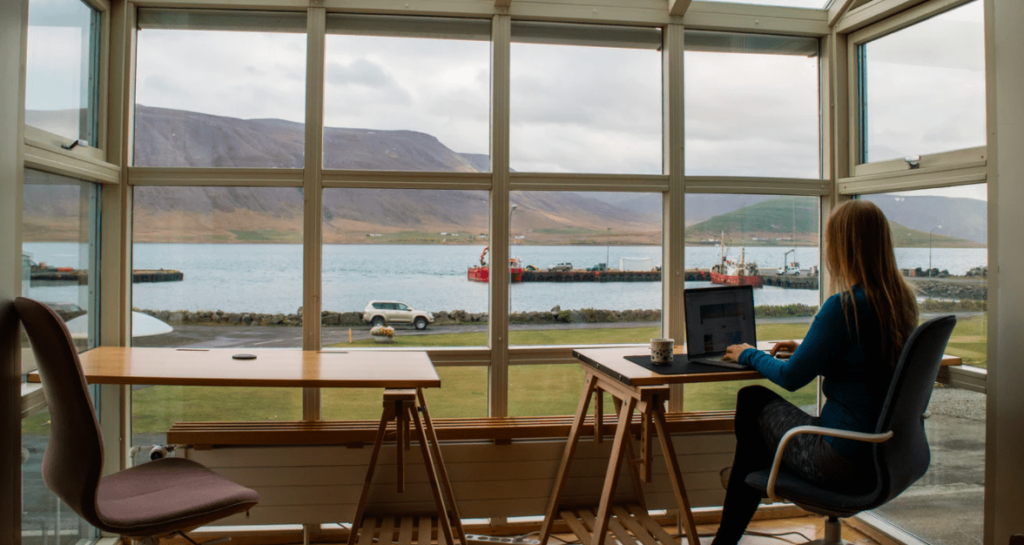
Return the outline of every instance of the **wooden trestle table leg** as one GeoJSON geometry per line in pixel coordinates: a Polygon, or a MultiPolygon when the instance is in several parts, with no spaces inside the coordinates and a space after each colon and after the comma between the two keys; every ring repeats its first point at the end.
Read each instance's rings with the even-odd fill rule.
{"type": "MultiPolygon", "coordinates": [[[[425,465],[426,471],[435,503],[438,508],[438,521],[441,533],[448,544],[454,544],[450,517],[448,515],[439,487],[438,478],[436,472],[436,465],[429,446],[423,424],[418,416],[418,412],[415,407],[407,407],[408,415],[414,421],[425,465]]],[[[467,545],[464,541],[461,545],[467,545]]]]}
{"type": "Polygon", "coordinates": [[[611,513],[610,505],[616,486],[624,452],[624,442],[630,440],[629,435],[630,424],[637,401],[633,396],[624,400],[620,411],[607,472],[605,479],[595,524],[590,545],[603,545],[608,528],[608,523],[611,513]]]}
{"type": "Polygon", "coordinates": [[[664,411],[663,405],[659,402],[648,405],[654,405],[652,414],[664,457],[669,473],[669,479],[672,484],[677,503],[685,529],[686,537],[691,545],[699,545],[699,538],[683,481],[678,461],[670,435],[666,431],[664,411]]]}
{"type": "Polygon", "coordinates": [[[351,529],[348,540],[348,545],[355,545],[357,535],[360,529],[372,481],[373,474],[386,431],[387,423],[395,417],[393,405],[385,401],[383,405],[384,407],[373,449],[370,458],[364,483],[353,520],[351,529]]]}
{"type": "Polygon", "coordinates": [[[417,389],[419,405],[426,431],[433,449],[435,460],[439,474],[441,483],[445,490],[445,494],[450,507],[451,518],[462,545],[467,545],[467,539],[461,521],[461,517],[455,500],[454,493],[445,465],[436,432],[429,414],[423,390],[417,389]]]}
{"type": "Polygon", "coordinates": [[[553,523],[559,512],[558,507],[561,494],[568,476],[572,458],[575,452],[582,429],[582,425],[587,413],[588,406],[599,378],[587,370],[584,386],[563,454],[540,532],[539,540],[542,545],[546,544],[550,536],[553,523]]]}

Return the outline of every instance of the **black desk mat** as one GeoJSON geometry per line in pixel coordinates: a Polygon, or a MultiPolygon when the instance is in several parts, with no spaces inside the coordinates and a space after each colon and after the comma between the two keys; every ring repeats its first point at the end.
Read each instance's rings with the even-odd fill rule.
{"type": "Polygon", "coordinates": [[[749,368],[737,369],[697,363],[684,360],[685,356],[681,357],[677,355],[672,363],[668,364],[653,364],[650,355],[638,355],[636,356],[626,356],[625,359],[649,370],[661,375],[674,375],[740,372],[749,371],[749,368]]]}

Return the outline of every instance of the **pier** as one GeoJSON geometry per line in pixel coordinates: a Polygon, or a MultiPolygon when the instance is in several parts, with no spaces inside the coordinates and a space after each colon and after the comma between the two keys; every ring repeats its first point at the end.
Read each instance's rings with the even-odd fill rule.
{"type": "MultiPolygon", "coordinates": [[[[614,270],[594,271],[579,269],[562,271],[526,270],[522,273],[522,282],[593,282],[597,283],[612,282],[654,282],[661,281],[662,275],[660,270],[643,271],[624,271],[614,270]]],[[[763,275],[765,285],[790,289],[800,289],[817,290],[819,285],[819,276],[789,276],[763,275]]],[[[695,269],[684,270],[685,281],[711,281],[711,271],[707,269],[695,269]]]]}
{"type": "MultiPolygon", "coordinates": [[[[88,271],[79,269],[49,268],[32,268],[30,275],[30,280],[32,286],[58,283],[84,285],[88,285],[88,271]]],[[[150,270],[137,269],[133,271],[133,283],[149,283],[182,281],[184,276],[181,271],[164,269],[150,270]]]]}

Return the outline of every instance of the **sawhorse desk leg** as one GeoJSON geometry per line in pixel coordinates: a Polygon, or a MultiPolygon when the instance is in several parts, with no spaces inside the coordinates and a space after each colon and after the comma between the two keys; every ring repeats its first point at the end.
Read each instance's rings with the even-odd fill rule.
{"type": "MultiPolygon", "coordinates": [[[[451,484],[443,460],[435,429],[429,415],[424,394],[421,389],[413,390],[393,390],[385,390],[382,415],[368,465],[367,471],[348,541],[348,545],[355,545],[358,537],[360,544],[373,542],[374,524],[364,528],[363,523],[366,516],[366,507],[374,472],[389,422],[395,421],[396,427],[396,456],[398,479],[398,492],[405,492],[405,451],[410,448],[409,424],[414,424],[431,490],[437,508],[438,542],[448,545],[454,545],[453,525],[462,545],[467,543],[451,484]]],[[[422,545],[430,544],[433,530],[426,517],[420,517],[418,527],[419,535],[417,541],[422,545]]],[[[392,533],[396,529],[394,516],[385,516],[380,523],[381,542],[390,542],[392,533]]],[[[403,516],[397,527],[401,533],[408,531],[411,535],[413,520],[403,516]]]]}
{"type": "MultiPolygon", "coordinates": [[[[660,527],[653,523],[648,515],[641,482],[650,482],[653,453],[652,434],[656,431],[687,537],[693,545],[700,543],[671,437],[666,433],[664,402],[668,397],[669,387],[633,388],[607,380],[588,371],[584,387],[542,525],[540,539],[542,545],[547,543],[555,518],[562,514],[583,545],[603,545],[609,529],[621,542],[660,542],[664,545],[677,543],[660,527]],[[601,395],[603,391],[609,392],[614,398],[618,420],[602,491],[596,514],[586,509],[579,510],[579,520],[573,511],[559,511],[559,502],[579,440],[591,397],[595,394],[601,395]],[[612,505],[624,456],[627,461],[630,475],[637,497],[638,505],[626,507],[612,505]],[[638,411],[641,415],[641,458],[636,460],[629,430],[633,414],[638,411]]],[[[595,426],[600,426],[602,409],[598,409],[595,418],[595,426]]],[[[595,428],[595,440],[600,442],[603,434],[595,428]]]]}

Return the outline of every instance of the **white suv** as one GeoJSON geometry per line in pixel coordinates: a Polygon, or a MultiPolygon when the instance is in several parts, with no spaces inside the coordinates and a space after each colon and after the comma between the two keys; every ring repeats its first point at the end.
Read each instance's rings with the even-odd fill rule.
{"type": "Polygon", "coordinates": [[[433,313],[415,310],[403,303],[390,301],[370,301],[364,310],[362,320],[375,326],[396,323],[411,323],[419,330],[427,329],[428,324],[435,322],[433,313]]]}

